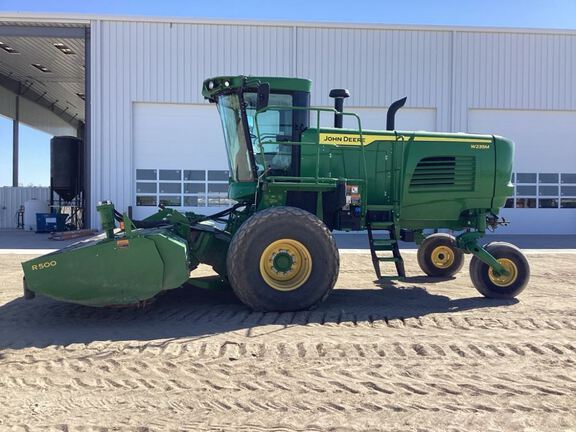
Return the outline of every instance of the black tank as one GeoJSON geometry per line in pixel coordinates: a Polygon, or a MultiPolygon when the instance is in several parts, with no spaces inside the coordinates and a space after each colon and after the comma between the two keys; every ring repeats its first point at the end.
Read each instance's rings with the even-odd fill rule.
{"type": "Polygon", "coordinates": [[[51,180],[52,190],[56,192],[64,201],[71,201],[77,196],[81,188],[82,173],[81,172],[81,153],[82,141],[76,137],[68,136],[60,136],[51,138],[51,180]]]}

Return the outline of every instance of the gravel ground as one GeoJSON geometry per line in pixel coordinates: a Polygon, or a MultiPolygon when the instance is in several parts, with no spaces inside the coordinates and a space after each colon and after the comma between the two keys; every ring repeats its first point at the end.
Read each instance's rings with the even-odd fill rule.
{"type": "Polygon", "coordinates": [[[467,266],[456,278],[440,281],[422,277],[413,252],[406,252],[407,280],[376,285],[368,254],[343,252],[337,289],[318,310],[294,313],[251,313],[228,292],[210,292],[189,288],[170,291],[143,309],[94,309],[40,298],[28,302],[21,299],[21,262],[32,256],[0,255],[0,430],[112,431],[181,430],[216,431],[349,431],[382,430],[405,431],[561,431],[576,430],[576,253],[528,253],[532,269],[532,282],[517,300],[491,300],[480,297],[469,280],[467,266]]]}

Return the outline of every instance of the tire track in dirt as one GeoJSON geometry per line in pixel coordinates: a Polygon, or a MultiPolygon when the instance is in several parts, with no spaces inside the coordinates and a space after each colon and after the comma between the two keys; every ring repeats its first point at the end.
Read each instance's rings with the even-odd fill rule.
{"type": "MultiPolygon", "coordinates": [[[[178,340],[191,340],[210,333],[235,333],[250,337],[280,330],[317,333],[325,329],[333,329],[334,333],[329,338],[338,339],[337,332],[344,330],[362,330],[362,338],[388,338],[399,335],[401,331],[422,331],[439,336],[460,331],[464,338],[481,336],[478,330],[494,332],[490,336],[500,340],[507,337],[539,340],[552,339],[559,341],[575,340],[576,320],[567,318],[557,319],[514,318],[501,316],[480,316],[461,314],[439,314],[420,317],[401,318],[374,314],[364,314],[348,312],[330,312],[312,311],[293,313],[251,313],[244,311],[222,309],[218,311],[188,311],[183,314],[173,312],[160,321],[144,315],[134,321],[131,314],[125,315],[118,311],[96,311],[101,315],[97,318],[87,317],[81,320],[69,320],[68,316],[46,318],[42,323],[26,320],[27,314],[12,322],[0,314],[0,349],[17,349],[28,347],[68,346],[80,343],[90,348],[97,334],[103,342],[95,341],[103,348],[107,346],[115,348],[123,341],[134,340],[135,334],[148,336],[143,339],[161,340],[172,335],[181,335],[178,340]],[[68,330],[63,333],[63,326],[68,330]]],[[[556,343],[546,346],[533,348],[547,353],[550,349],[562,355],[566,350],[575,352],[574,346],[556,343]]],[[[469,347],[478,355],[491,355],[490,347],[486,350],[469,347]]],[[[510,345],[509,349],[521,353],[525,348],[510,345]]],[[[146,346],[139,345],[138,349],[155,349],[153,344],[146,346]]],[[[474,356],[467,350],[460,350],[467,356],[474,356]]]]}
{"type": "Polygon", "coordinates": [[[251,357],[229,357],[226,349],[207,363],[204,358],[185,355],[174,357],[142,355],[138,356],[117,355],[111,358],[64,358],[41,361],[30,356],[25,360],[3,362],[2,368],[5,373],[0,377],[0,388],[6,391],[30,389],[38,391],[83,389],[87,390],[128,389],[175,391],[184,389],[196,392],[211,390],[233,392],[249,391],[262,392],[284,391],[295,394],[318,393],[380,394],[455,395],[473,396],[480,394],[490,395],[576,396],[576,380],[570,378],[570,370],[576,371],[571,357],[563,359],[551,355],[548,359],[519,357],[512,364],[507,357],[495,356],[488,364],[502,372],[496,375],[482,370],[484,363],[477,363],[476,359],[464,359],[459,355],[448,358],[435,356],[399,356],[387,358],[385,363],[381,363],[379,358],[357,357],[354,362],[342,347],[338,347],[337,356],[329,357],[325,354],[313,357],[299,356],[261,357],[257,366],[251,357]],[[519,373],[517,368],[524,365],[528,371],[532,364],[544,361],[547,367],[531,375],[519,373]],[[334,360],[343,359],[342,364],[334,360]]]}
{"type": "MultiPolygon", "coordinates": [[[[144,426],[128,426],[134,422],[129,420],[112,423],[105,420],[90,420],[82,424],[68,420],[58,423],[52,420],[42,424],[30,421],[6,428],[11,431],[22,431],[37,430],[45,432],[141,432],[166,431],[179,432],[183,431],[222,432],[228,431],[241,432],[318,432],[328,430],[332,432],[348,432],[352,431],[373,432],[382,431],[409,432],[429,430],[433,428],[444,431],[457,432],[486,431],[484,426],[486,414],[482,412],[470,413],[449,412],[449,421],[439,417],[437,412],[414,414],[391,410],[384,413],[387,417],[383,420],[381,411],[362,413],[362,421],[351,420],[348,413],[307,413],[304,418],[302,414],[282,413],[269,413],[266,417],[268,421],[262,421],[258,414],[249,414],[235,413],[234,418],[222,418],[215,420],[210,419],[209,414],[200,414],[181,419],[177,428],[171,427],[160,419],[147,422],[144,426]],[[406,426],[409,419],[419,427],[406,426]]],[[[520,414],[507,414],[505,418],[490,427],[492,432],[517,430],[526,421],[533,426],[533,430],[561,432],[573,430],[564,418],[550,416],[551,421],[546,424],[538,413],[525,412],[520,414]]]]}
{"type": "Polygon", "coordinates": [[[183,355],[196,359],[224,358],[235,360],[245,357],[256,358],[344,359],[381,358],[389,359],[402,358],[441,358],[452,359],[457,358],[476,359],[514,357],[536,357],[540,360],[548,358],[576,358],[576,343],[569,342],[568,334],[563,341],[559,334],[555,333],[556,342],[531,342],[531,338],[517,335],[516,342],[497,340],[490,342],[482,342],[472,339],[468,342],[446,342],[446,337],[435,342],[418,342],[410,343],[397,336],[387,342],[341,342],[242,342],[234,340],[140,342],[128,344],[121,342],[100,342],[88,344],[77,344],[65,346],[53,346],[49,348],[29,350],[24,354],[16,350],[6,351],[0,364],[3,369],[15,365],[23,365],[41,362],[55,362],[69,359],[94,360],[119,354],[129,357],[135,355],[141,360],[152,357],[161,356],[168,358],[177,358],[183,355]]]}
{"type": "MultiPolygon", "coordinates": [[[[156,401],[149,397],[128,389],[102,394],[92,394],[90,398],[70,396],[59,394],[57,407],[48,406],[43,408],[55,419],[65,419],[72,413],[79,413],[79,418],[92,419],[98,418],[99,413],[117,411],[119,407],[139,410],[139,415],[156,414],[153,420],[193,417],[208,413],[215,417],[257,414],[274,417],[289,414],[298,415],[301,419],[318,414],[336,415],[341,414],[355,415],[384,414],[398,412],[415,415],[424,413],[465,414],[496,414],[507,415],[533,413],[554,414],[568,416],[573,415],[572,408],[563,402],[562,398],[554,396],[526,398],[520,403],[508,397],[470,397],[463,401],[457,397],[429,398],[423,396],[411,395],[400,398],[373,395],[369,398],[362,394],[341,397],[337,394],[319,395],[297,395],[297,400],[289,397],[282,393],[271,392],[265,400],[251,392],[219,393],[215,399],[207,393],[200,399],[191,399],[188,392],[169,392],[160,400],[156,401]]],[[[5,408],[9,410],[4,420],[7,423],[16,421],[21,413],[20,408],[8,403],[5,408]]],[[[34,405],[34,398],[26,399],[27,404],[34,405]]]]}
{"type": "Polygon", "coordinates": [[[464,313],[452,314],[437,314],[420,316],[416,313],[410,316],[410,310],[405,310],[404,316],[375,312],[378,308],[359,310],[352,305],[345,311],[311,311],[276,313],[251,312],[239,305],[220,305],[198,308],[190,308],[172,305],[156,309],[153,305],[145,309],[121,309],[91,308],[59,303],[35,307],[23,302],[0,315],[0,324],[21,323],[28,327],[38,323],[43,326],[58,325],[62,323],[69,325],[89,325],[113,321],[143,323],[163,322],[180,323],[194,323],[201,322],[205,325],[223,323],[230,327],[237,326],[241,328],[266,325],[318,325],[375,328],[421,328],[470,330],[475,329],[572,330],[576,330],[576,319],[566,316],[566,311],[559,311],[560,318],[526,318],[524,314],[517,314],[519,318],[510,318],[510,313],[496,316],[473,315],[469,316],[464,313]]]}
{"type": "MultiPolygon", "coordinates": [[[[359,261],[346,256],[339,290],[317,310],[293,313],[251,313],[228,294],[172,291],[145,309],[96,309],[59,303],[41,297],[30,303],[12,299],[21,294],[20,280],[11,284],[0,314],[0,430],[115,431],[197,430],[202,431],[367,431],[371,430],[502,431],[520,430],[567,431],[576,424],[576,318],[572,282],[576,274],[551,283],[549,278],[538,277],[550,264],[535,262],[533,286],[515,303],[471,297],[469,281],[463,277],[424,287],[416,277],[401,286],[374,289],[372,274],[351,273],[359,261]]],[[[563,258],[559,262],[568,269],[571,262],[563,258]]]]}

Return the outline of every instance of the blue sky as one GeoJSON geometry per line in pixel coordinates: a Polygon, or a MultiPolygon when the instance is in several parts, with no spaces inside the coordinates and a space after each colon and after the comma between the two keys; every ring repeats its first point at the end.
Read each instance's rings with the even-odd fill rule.
{"type": "Polygon", "coordinates": [[[393,0],[292,0],[288,1],[260,0],[220,0],[216,1],[180,0],[99,0],[61,0],[57,1],[37,0],[0,0],[0,11],[64,12],[73,13],[92,13],[124,15],[172,16],[205,18],[316,21],[412,24],[495,26],[569,28],[576,28],[576,0],[393,0]]]}
{"type": "MultiPolygon", "coordinates": [[[[36,185],[48,186],[50,181],[49,177],[50,165],[50,142],[51,136],[45,133],[34,129],[24,124],[20,124],[19,131],[19,182],[25,186],[30,185],[36,185]]],[[[0,115],[0,186],[12,186],[12,132],[13,124],[12,120],[0,115]]]]}
{"type": "MultiPolygon", "coordinates": [[[[288,1],[244,0],[240,1],[226,0],[213,1],[141,0],[62,0],[56,1],[40,0],[0,0],[0,12],[73,13],[225,19],[368,23],[507,27],[576,29],[576,0],[408,0],[346,0],[292,0],[288,1]]],[[[24,184],[49,185],[49,136],[25,126],[20,127],[20,182],[24,184]]],[[[0,185],[11,185],[11,121],[0,117],[0,185]]]]}

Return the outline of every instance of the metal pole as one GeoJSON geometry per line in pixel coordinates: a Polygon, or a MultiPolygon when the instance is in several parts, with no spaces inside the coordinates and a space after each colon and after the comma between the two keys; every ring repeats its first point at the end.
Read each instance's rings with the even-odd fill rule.
{"type": "MultiPolygon", "coordinates": [[[[15,116],[13,120],[13,167],[12,171],[13,175],[13,179],[12,181],[13,187],[18,187],[19,175],[18,169],[19,163],[19,100],[20,96],[17,93],[15,101],[15,116]]],[[[20,85],[19,90],[20,92],[20,85]]]]}
{"type": "Polygon", "coordinates": [[[91,56],[91,34],[90,27],[86,27],[84,36],[85,48],[85,115],[82,140],[83,138],[83,158],[82,165],[83,169],[82,196],[81,206],[83,207],[83,212],[82,216],[83,222],[83,228],[90,227],[93,218],[92,211],[93,207],[91,189],[91,175],[92,171],[91,164],[91,132],[92,128],[91,119],[91,99],[92,101],[91,88],[92,63],[91,56]]]}

